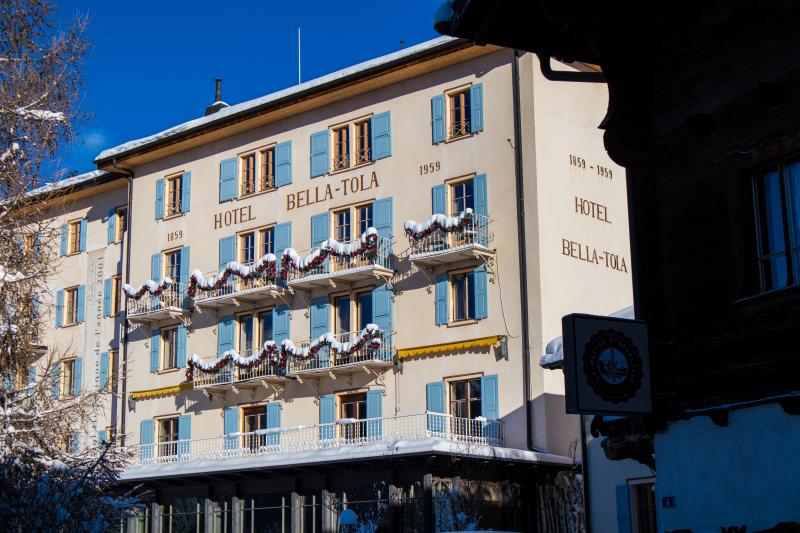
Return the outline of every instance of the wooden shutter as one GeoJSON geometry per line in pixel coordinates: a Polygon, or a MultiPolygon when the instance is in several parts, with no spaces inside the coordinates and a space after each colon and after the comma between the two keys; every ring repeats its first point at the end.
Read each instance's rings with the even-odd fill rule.
{"type": "Polygon", "coordinates": [[[383,391],[379,390],[371,390],[366,393],[366,398],[367,434],[368,438],[373,439],[377,439],[381,437],[382,431],[382,421],[380,420],[382,416],[382,405],[383,391]]]}
{"type": "Polygon", "coordinates": [[[155,219],[163,219],[164,215],[164,207],[165,187],[165,183],[163,178],[161,178],[156,181],[155,200],[155,219]]]}
{"type": "Polygon", "coordinates": [[[218,346],[217,353],[219,357],[226,352],[234,349],[235,326],[236,322],[234,316],[225,316],[219,318],[218,325],[218,346]]]}
{"type": "Polygon", "coordinates": [[[234,199],[236,195],[238,167],[238,158],[237,157],[226,159],[220,162],[219,189],[219,201],[220,203],[234,199]]]}
{"type": "Polygon", "coordinates": [[[432,135],[432,143],[437,144],[446,141],[445,122],[445,104],[444,95],[435,95],[431,100],[431,113],[432,135]]]}
{"type": "Polygon", "coordinates": [[[51,395],[52,399],[58,399],[60,395],[60,363],[57,362],[52,365],[51,376],[51,395]]]}
{"type": "Polygon", "coordinates": [[[109,352],[102,352],[100,356],[98,386],[101,390],[106,388],[108,386],[109,370],[109,352]]]}
{"type": "Polygon", "coordinates": [[[446,214],[446,199],[445,186],[441,184],[433,187],[431,192],[432,196],[432,214],[446,214]]]}
{"type": "Polygon", "coordinates": [[[329,331],[329,314],[330,305],[327,297],[313,299],[310,306],[310,336],[312,340],[317,338],[323,335],[329,331]]]}
{"type": "MultiPolygon", "coordinates": [[[[224,434],[227,436],[239,432],[239,420],[238,422],[239,408],[236,406],[232,406],[224,409],[223,416],[224,434]]],[[[234,449],[238,447],[238,438],[235,436],[230,436],[225,439],[225,449],[234,449]]]]}
{"type": "Polygon", "coordinates": [[[191,172],[184,172],[181,177],[181,205],[180,205],[182,213],[188,213],[190,210],[191,188],[191,172]]]}
{"type": "Polygon", "coordinates": [[[80,252],[85,252],[87,243],[88,221],[86,218],[80,219],[80,226],[79,249],[80,252]]]}
{"type": "Polygon", "coordinates": [[[176,350],[177,353],[176,358],[176,365],[179,369],[185,367],[187,363],[187,334],[186,327],[182,324],[177,327],[176,350]]]}
{"type": "Polygon", "coordinates": [[[275,186],[278,187],[288,185],[292,183],[292,146],[291,141],[286,141],[288,142],[278,143],[275,147],[275,186]]]}
{"type": "Polygon", "coordinates": [[[481,265],[475,269],[473,273],[474,293],[474,310],[475,308],[474,318],[479,319],[484,319],[488,317],[488,291],[487,274],[485,266],[481,265]]]}
{"type": "Polygon", "coordinates": [[[486,174],[482,174],[475,176],[473,180],[475,197],[474,198],[475,212],[480,215],[488,216],[488,199],[486,174]]]}
{"type": "Polygon", "coordinates": [[[160,330],[156,329],[151,331],[150,340],[150,372],[154,373],[158,372],[159,368],[160,342],[161,341],[160,330]]]}
{"type": "Polygon", "coordinates": [[[111,316],[112,312],[112,292],[113,280],[110,278],[105,278],[103,286],[103,312],[105,317],[111,316]]]}
{"type": "Polygon", "coordinates": [[[379,237],[391,240],[393,234],[392,230],[393,208],[392,197],[376,200],[373,204],[373,208],[374,226],[376,229],[379,237]]]}
{"type": "Polygon", "coordinates": [[[182,247],[180,251],[180,263],[179,278],[178,282],[183,283],[188,283],[190,276],[190,247],[182,247]]]}
{"type": "Polygon", "coordinates": [[[475,133],[483,131],[484,125],[483,98],[483,88],[481,83],[471,85],[470,92],[470,132],[475,133]]]}
{"type": "Polygon", "coordinates": [[[63,323],[63,315],[64,295],[64,291],[59,289],[56,293],[55,324],[56,327],[62,327],[63,323]]]}
{"type": "MultiPolygon", "coordinates": [[[[269,402],[266,407],[266,429],[279,429],[281,426],[281,413],[282,407],[279,402],[269,402]]],[[[267,445],[278,445],[280,442],[280,433],[267,433],[267,445]]]]}
{"type": "Polygon", "coordinates": [[[387,111],[373,116],[371,120],[371,146],[373,159],[377,160],[391,156],[391,113],[387,111]]]}
{"type": "MultiPolygon", "coordinates": [[[[384,284],[373,289],[372,294],[372,303],[373,321],[379,328],[385,332],[385,337],[384,342],[389,343],[391,334],[393,327],[393,319],[392,290],[388,284],[384,284]]],[[[382,353],[391,353],[391,348],[388,346],[382,353]]]]}
{"type": "Polygon", "coordinates": [[[222,269],[230,262],[235,260],[236,254],[236,236],[229,236],[219,239],[219,268],[222,269]]]}
{"type": "Polygon", "coordinates": [[[80,323],[84,322],[85,316],[85,285],[80,285],[77,289],[77,295],[76,318],[76,322],[80,323]]]}
{"type": "Polygon", "coordinates": [[[481,416],[491,420],[499,420],[498,387],[498,375],[481,376],[481,416]]]}
{"type": "Polygon", "coordinates": [[[311,244],[313,248],[320,247],[324,241],[329,238],[329,214],[326,212],[311,216],[311,244]]]}
{"type": "Polygon", "coordinates": [[[330,160],[328,155],[329,147],[329,133],[327,129],[326,130],[312,134],[310,138],[310,160],[311,178],[323,175],[329,171],[330,160]]]}
{"type": "MultiPolygon", "coordinates": [[[[319,408],[319,424],[335,424],[335,396],[331,395],[328,395],[320,397],[319,408]]],[[[320,439],[332,439],[335,434],[335,426],[329,425],[328,426],[320,427],[320,439]]]]}
{"type": "Polygon", "coordinates": [[[151,256],[151,279],[157,283],[161,281],[162,263],[162,257],[161,253],[156,253],[151,256]]]}
{"type": "Polygon", "coordinates": [[[108,211],[107,226],[107,244],[111,244],[115,242],[116,238],[116,233],[115,229],[116,223],[116,209],[113,208],[108,211]]]}
{"type": "Polygon", "coordinates": [[[67,255],[68,243],[68,224],[62,224],[61,229],[60,251],[60,255],[63,256],[67,255]]]}
{"type": "Polygon", "coordinates": [[[429,430],[439,432],[444,431],[445,425],[445,416],[439,416],[445,414],[444,393],[444,381],[438,381],[426,384],[426,399],[427,421],[427,426],[429,430]]]}
{"type": "Polygon", "coordinates": [[[149,419],[140,421],[140,459],[151,459],[155,456],[152,444],[153,446],[154,440],[154,421],[149,419]]]}
{"type": "Polygon", "coordinates": [[[447,324],[449,320],[449,305],[448,301],[449,291],[449,281],[447,273],[438,274],[435,279],[435,321],[436,325],[440,325],[447,324]]]}
{"type": "Polygon", "coordinates": [[[288,306],[284,305],[273,309],[273,341],[280,347],[282,341],[290,338],[290,311],[288,306]]]}
{"type": "Polygon", "coordinates": [[[82,394],[82,384],[83,378],[82,376],[83,358],[79,357],[74,360],[73,373],[73,380],[74,384],[72,393],[76,396],[82,394]]]}
{"type": "Polygon", "coordinates": [[[178,418],[178,440],[182,442],[178,442],[178,455],[186,455],[190,454],[191,426],[191,415],[183,415],[178,418]]]}

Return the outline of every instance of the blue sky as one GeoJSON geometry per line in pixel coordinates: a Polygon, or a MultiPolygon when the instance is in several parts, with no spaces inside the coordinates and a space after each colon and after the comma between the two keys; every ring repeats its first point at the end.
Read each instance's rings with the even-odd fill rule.
{"type": "Polygon", "coordinates": [[[80,124],[74,142],[63,149],[60,164],[67,172],[94,170],[92,160],[102,149],[156,132],[201,115],[213,99],[214,77],[223,77],[223,100],[232,105],[297,83],[297,26],[302,28],[302,77],[305,81],[361,61],[398,50],[402,39],[409,46],[439,36],[432,28],[433,13],[441,0],[405,0],[401,2],[383,0],[332,2],[313,0],[286,2],[265,1],[239,2],[229,0],[207,1],[138,0],[133,2],[70,0],[54,0],[60,9],[59,18],[68,18],[78,13],[88,13],[90,18],[89,39],[93,45],[84,65],[85,87],[81,100],[81,111],[92,115],[80,124]]]}

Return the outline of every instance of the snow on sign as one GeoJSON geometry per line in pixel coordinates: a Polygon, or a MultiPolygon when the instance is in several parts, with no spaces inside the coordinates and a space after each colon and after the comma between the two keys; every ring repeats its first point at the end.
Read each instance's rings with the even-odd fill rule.
{"type": "Polygon", "coordinates": [[[637,414],[650,413],[652,408],[649,352],[648,347],[647,325],[644,321],[580,314],[571,314],[563,317],[562,321],[566,396],[566,412],[576,414],[637,414]]]}

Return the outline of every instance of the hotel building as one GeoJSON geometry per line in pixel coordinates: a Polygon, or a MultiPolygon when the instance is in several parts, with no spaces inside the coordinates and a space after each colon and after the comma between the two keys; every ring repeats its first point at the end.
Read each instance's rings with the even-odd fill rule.
{"type": "MultiPolygon", "coordinates": [[[[90,388],[112,381],[119,399],[108,414],[118,440],[135,450],[124,480],[151,488],[153,503],[126,527],[131,531],[337,531],[373,525],[393,531],[449,531],[471,526],[516,531],[548,530],[556,476],[571,469],[580,453],[578,418],[563,414],[563,375],[538,366],[546,342],[560,334],[562,315],[574,311],[607,314],[632,305],[624,171],[606,157],[598,124],[608,101],[605,85],[564,85],[545,80],[534,56],[442,37],[239,105],[214,102],[203,117],[102,152],[96,160],[103,185],[92,183],[66,216],[69,275],[55,286],[53,342],[84,341],[83,383],[90,388]],[[94,322],[101,293],[117,288],[116,274],[129,286],[124,329],[115,317],[102,318],[103,332],[90,331],[65,310],[75,301],[94,322]],[[111,241],[111,211],[127,204],[127,239],[111,241]],[[73,250],[72,220],[88,219],[87,252],[73,250]]],[[[99,424],[85,438],[110,438],[110,430],[99,424]]]]}

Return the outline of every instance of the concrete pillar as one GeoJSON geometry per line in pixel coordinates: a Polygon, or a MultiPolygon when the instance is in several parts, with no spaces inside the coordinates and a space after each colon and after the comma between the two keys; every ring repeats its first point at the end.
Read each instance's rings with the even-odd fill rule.
{"type": "Polygon", "coordinates": [[[161,521],[163,506],[155,502],[151,504],[151,533],[161,533],[161,521]]]}
{"type": "Polygon", "coordinates": [[[303,509],[304,497],[295,492],[291,492],[291,533],[304,533],[303,522],[303,509]]]}
{"type": "Polygon", "coordinates": [[[204,522],[205,526],[204,529],[205,533],[215,533],[215,526],[214,513],[217,507],[217,503],[209,498],[204,498],[204,522]]]}
{"type": "Polygon", "coordinates": [[[388,498],[388,524],[387,522],[388,530],[392,533],[401,533],[401,497],[402,489],[393,485],[389,485],[388,498]]]}
{"type": "Polygon", "coordinates": [[[232,526],[232,531],[237,533],[242,531],[243,528],[242,517],[243,500],[236,496],[231,498],[231,508],[232,518],[231,522],[232,526]]]}
{"type": "Polygon", "coordinates": [[[334,511],[335,494],[323,489],[321,499],[321,525],[322,533],[336,533],[336,514],[334,511]]]}

